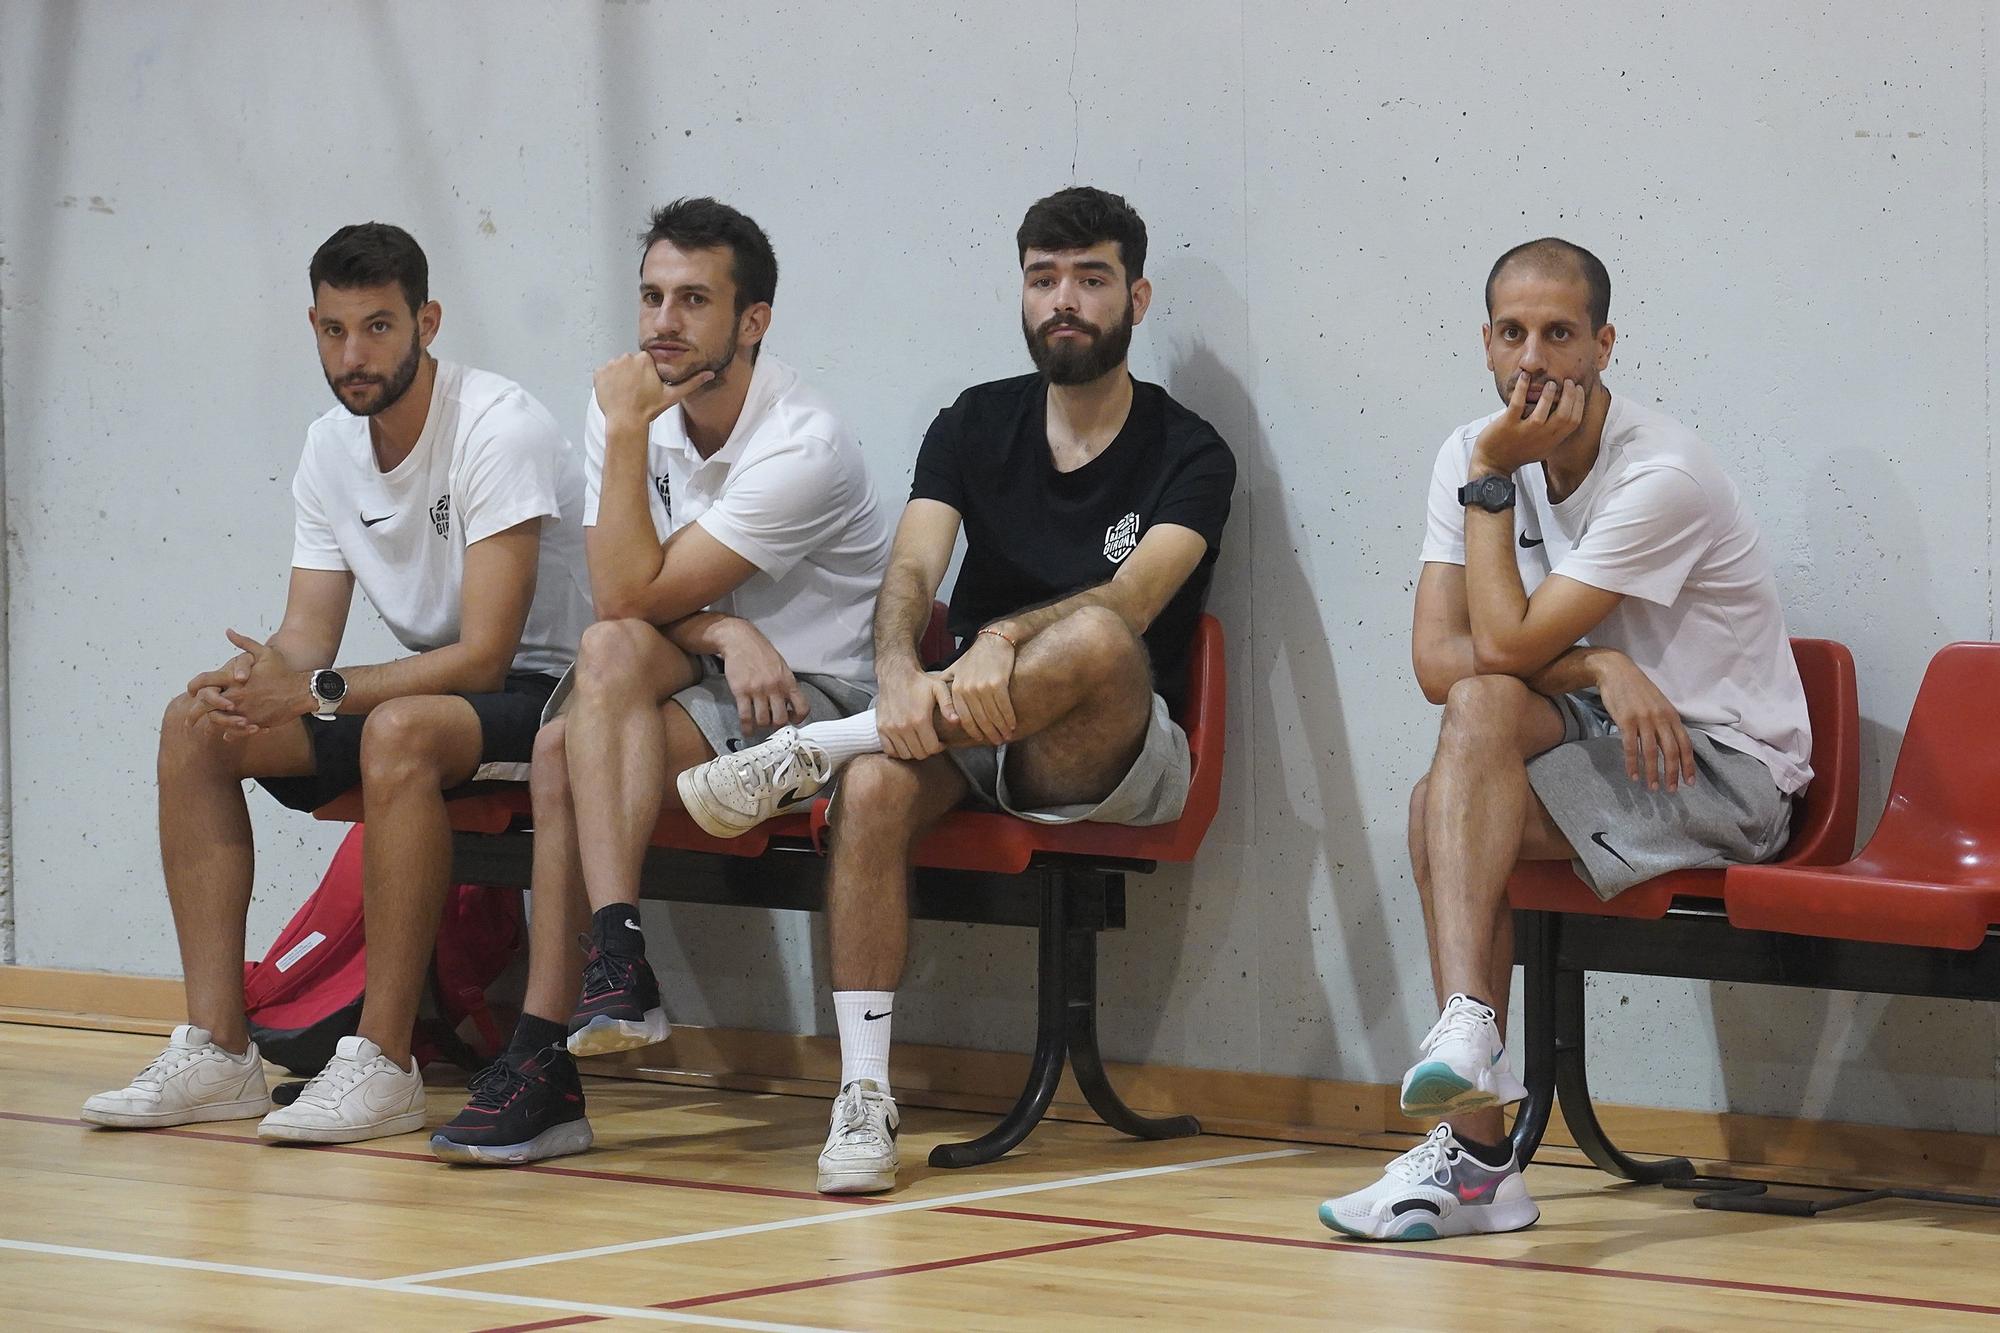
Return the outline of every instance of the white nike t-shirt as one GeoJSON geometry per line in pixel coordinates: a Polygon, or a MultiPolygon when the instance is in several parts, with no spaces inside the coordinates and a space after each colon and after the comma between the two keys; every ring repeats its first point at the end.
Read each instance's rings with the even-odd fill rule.
{"type": "MultiPolygon", "coordinates": [[[[724,447],[704,460],[686,435],[684,412],[678,404],[651,422],[648,439],[649,506],[660,541],[688,523],[698,523],[708,534],[759,570],[709,609],[748,620],[768,639],[794,673],[810,672],[863,682],[873,681],[872,622],[876,597],[887,565],[891,534],[857,440],[825,401],[801,382],[796,371],[766,351],[757,359],[745,405],[724,447]]],[[[592,392],[586,412],[584,524],[595,525],[605,450],[605,418],[592,392]]]]}
{"type": "Polygon", "coordinates": [[[559,674],[569,666],[591,614],[581,527],[582,461],[542,405],[518,385],[495,374],[438,361],[428,416],[417,445],[391,472],[380,470],[366,419],[337,406],[312,424],[293,486],[296,511],[294,567],[350,572],[402,646],[416,653],[459,641],[465,547],[531,519],[542,519],[536,587],[512,671],[559,674]]]}
{"type": "MultiPolygon", "coordinates": [[[[1754,519],[1709,447],[1678,421],[1619,396],[1612,397],[1596,461],[1582,485],[1559,504],[1550,504],[1543,467],[1534,465],[1516,471],[1516,561],[1529,594],[1551,573],[1624,596],[1622,602],[1586,636],[1589,643],[1621,651],[1640,667],[1673,704],[1687,727],[1765,762],[1781,792],[1796,793],[1810,781],[1811,726],[1771,566],[1754,519]]],[[[1437,455],[1428,501],[1424,562],[1465,564],[1465,510],[1457,501],[1478,435],[1497,413],[1462,426],[1447,439],[1437,455]]]]}

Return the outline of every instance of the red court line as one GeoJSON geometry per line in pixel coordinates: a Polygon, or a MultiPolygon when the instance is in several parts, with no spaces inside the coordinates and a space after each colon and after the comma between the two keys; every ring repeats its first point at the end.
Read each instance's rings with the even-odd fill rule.
{"type": "Polygon", "coordinates": [[[603,1321],[605,1317],[597,1316],[574,1316],[532,1323],[512,1325],[479,1330],[479,1333],[533,1333],[537,1330],[545,1330],[603,1321]]]}
{"type": "MultiPolygon", "coordinates": [[[[1360,1243],[1187,1228],[953,1205],[934,1211],[1137,1233],[1167,1235],[1526,1271],[1592,1276],[1623,1280],[1817,1298],[1898,1307],[2000,1316],[2000,1307],[1871,1293],[1766,1284],[1630,1270],[1563,1265],[1531,1260],[1484,1257],[1360,1243]]],[[[802,1191],[531,1164],[507,1169],[524,1172],[696,1190],[828,1202],[826,1196],[802,1191]]],[[[434,1163],[430,1155],[324,1144],[310,1150],[434,1163]]],[[[263,1147],[258,1139],[172,1128],[142,1132],[263,1147]]],[[[81,1120],[0,1111],[0,1119],[56,1125],[84,1126],[81,1120]]],[[[861,1206],[895,1201],[887,1198],[848,1197],[841,1202],[861,1206]]]]}
{"type": "Polygon", "coordinates": [[[658,1303],[653,1308],[677,1310],[724,1302],[736,1301],[890,1277],[936,1271],[1125,1241],[1155,1234],[1152,1229],[1134,1229],[1107,1234],[887,1268],[820,1277],[658,1303]]]}

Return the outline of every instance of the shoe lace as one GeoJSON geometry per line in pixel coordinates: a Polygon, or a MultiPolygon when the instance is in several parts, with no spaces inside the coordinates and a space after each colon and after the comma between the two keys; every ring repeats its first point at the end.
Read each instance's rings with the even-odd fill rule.
{"type": "Polygon", "coordinates": [[[1440,1186],[1446,1186],[1451,1178],[1450,1166],[1459,1157],[1459,1150],[1448,1125],[1440,1124],[1423,1142],[1388,1164],[1387,1173],[1413,1183],[1427,1178],[1440,1186]]]}
{"type": "Polygon", "coordinates": [[[880,1142],[883,1134],[866,1096],[860,1086],[851,1086],[842,1092],[835,1105],[834,1136],[842,1146],[880,1142]]]}
{"type": "Polygon", "coordinates": [[[529,1083],[528,1075],[503,1056],[474,1075],[469,1085],[470,1099],[468,1105],[488,1110],[504,1109],[529,1083]]]}
{"type": "Polygon", "coordinates": [[[1420,1044],[1421,1052],[1429,1053],[1447,1041],[1475,1041],[1485,1024],[1491,1020],[1490,1012],[1469,1001],[1449,1005],[1420,1044]]]}
{"type": "Polygon", "coordinates": [[[134,1086],[162,1087],[173,1074],[196,1058],[200,1052],[194,1048],[170,1045],[133,1079],[134,1086]]]}
{"type": "Polygon", "coordinates": [[[310,1103],[329,1109],[335,1109],[348,1092],[364,1075],[367,1067],[361,1062],[336,1056],[301,1089],[295,1103],[310,1103]]]}
{"type": "Polygon", "coordinates": [[[585,999],[615,991],[625,984],[632,969],[632,962],[607,951],[593,949],[582,972],[582,995],[585,999]]]}
{"type": "Polygon", "coordinates": [[[759,801],[781,789],[792,788],[809,783],[823,785],[831,775],[831,764],[824,750],[819,746],[802,738],[795,738],[775,757],[745,752],[733,757],[738,786],[746,797],[759,801]]]}

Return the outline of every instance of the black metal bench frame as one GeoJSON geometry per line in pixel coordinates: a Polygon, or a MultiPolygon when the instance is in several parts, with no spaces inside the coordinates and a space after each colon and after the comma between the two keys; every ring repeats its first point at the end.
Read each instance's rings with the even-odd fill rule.
{"type": "Polygon", "coordinates": [[[1721,901],[1677,898],[1664,918],[1641,919],[1533,910],[1515,910],[1516,960],[1523,966],[1524,1080],[1528,1090],[1510,1137],[1524,1167],[1539,1147],[1558,1096],[1577,1147],[1598,1167],[1625,1180],[1705,1191],[1694,1202],[1707,1209],[1809,1216],[1886,1197],[2000,1207],[2000,1198],[1910,1189],[1853,1190],[1831,1199],[1776,1198],[1764,1194],[1763,1182],[1699,1175],[1685,1158],[1635,1160],[1610,1141],[1594,1110],[1586,1072],[1585,975],[1598,972],[1970,1000],[2000,1000],[2000,937],[1990,932],[1979,949],[1960,950],[1853,941],[1736,928],[1728,920],[1721,901]]]}
{"type": "MultiPolygon", "coordinates": [[[[1097,938],[1100,931],[1124,929],[1126,875],[1152,872],[1155,862],[1044,855],[1018,875],[918,867],[911,874],[910,912],[917,919],[1024,927],[1038,931],[1038,1014],[1036,1042],[1025,1084],[1012,1109],[990,1130],[972,1141],[938,1145],[929,1156],[932,1167],[959,1168],[992,1162],[1018,1145],[1045,1115],[1067,1060],[1090,1107],[1109,1125],[1133,1137],[1159,1139],[1198,1135],[1201,1126],[1193,1116],[1148,1117],[1129,1108],[1112,1088],[1100,1053],[1097,1029],[1097,938]]],[[[764,855],[754,857],[650,847],[641,871],[641,897],[658,900],[814,912],[823,911],[825,859],[806,844],[774,838],[764,855]]],[[[532,833],[518,831],[496,834],[454,833],[454,876],[458,881],[527,889],[530,877],[532,833]]]]}

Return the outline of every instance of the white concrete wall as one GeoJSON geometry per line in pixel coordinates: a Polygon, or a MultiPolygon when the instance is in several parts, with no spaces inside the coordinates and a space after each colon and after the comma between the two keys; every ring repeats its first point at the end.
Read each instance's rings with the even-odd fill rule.
{"type": "MultiPolygon", "coordinates": [[[[1212,601],[1230,629],[1232,717],[1224,808],[1199,865],[1135,885],[1136,930],[1106,940],[1106,1041],[1118,1057],[1354,1079],[1393,1079],[1433,1013],[1402,840],[1404,795],[1425,764],[1436,721],[1409,678],[1407,632],[1424,479],[1438,441],[1491,402],[1476,340],[1485,267],[1510,243],[1554,231],[1598,250],[1614,273],[1615,388],[1676,412],[1724,451],[1764,520],[1795,631],[1848,641],[1862,668],[1865,827],[1873,822],[1922,665],[1941,643],[1994,636],[1989,146],[1993,3],[1599,6],[1575,22],[1522,25],[1452,3],[706,6],[676,3],[436,6],[11,4],[0,10],[0,271],[18,961],[168,974],[178,966],[152,845],[151,732],[169,690],[223,655],[222,626],[270,629],[281,606],[290,519],[286,486],[305,424],[327,400],[302,317],[309,252],[336,224],[373,216],[405,223],[425,243],[446,315],[439,351],[517,377],[577,430],[591,366],[631,342],[632,237],[653,202],[714,192],[765,223],[784,268],[772,345],[829,390],[858,425],[885,491],[900,494],[924,424],[966,384],[1021,370],[1011,233],[1028,201],[1074,179],[1125,192],[1149,219],[1157,300],[1134,363],[1212,420],[1237,449],[1243,479],[1212,601]]],[[[1981,1007],[1610,979],[1597,986],[1599,1092],[1612,1100],[1996,1131],[1996,1017],[1981,1007]]],[[[789,917],[651,905],[648,927],[676,1014],[691,1022],[832,1030],[811,923],[789,917]]],[[[1016,931],[920,928],[898,1037],[1018,1048],[1032,1029],[1032,950],[1016,931]]],[[[266,940],[316,879],[334,832],[255,800],[262,858],[251,938],[266,940]]],[[[371,624],[346,657],[383,650],[371,624]]]]}

